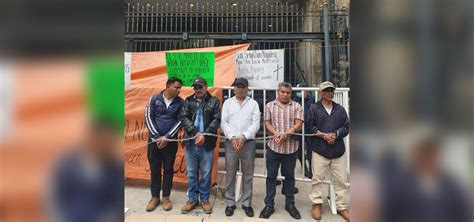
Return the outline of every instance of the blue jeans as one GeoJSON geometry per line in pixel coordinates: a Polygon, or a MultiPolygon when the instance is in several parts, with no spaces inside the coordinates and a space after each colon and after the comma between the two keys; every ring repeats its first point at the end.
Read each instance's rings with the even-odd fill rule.
{"type": "Polygon", "coordinates": [[[281,165],[281,173],[285,178],[283,182],[283,188],[285,192],[285,206],[294,205],[294,195],[295,179],[294,174],[297,156],[297,152],[290,154],[280,154],[273,151],[267,147],[266,156],[267,177],[266,180],[266,196],[264,201],[266,206],[270,207],[274,207],[274,200],[276,193],[276,182],[278,174],[278,171],[281,165]]]}
{"type": "Polygon", "coordinates": [[[201,201],[208,201],[210,193],[211,185],[211,179],[213,163],[213,156],[214,152],[213,149],[207,150],[203,147],[199,147],[191,143],[186,149],[186,162],[187,166],[188,188],[188,199],[191,201],[197,201],[199,196],[201,201]]]}

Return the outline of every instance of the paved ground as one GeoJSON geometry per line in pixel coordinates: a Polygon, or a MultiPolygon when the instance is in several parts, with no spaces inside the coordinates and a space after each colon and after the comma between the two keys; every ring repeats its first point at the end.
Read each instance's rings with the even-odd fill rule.
{"type": "MultiPolygon", "coordinates": [[[[145,208],[150,198],[150,191],[146,182],[133,180],[127,180],[125,188],[125,207],[130,209],[125,216],[135,212],[140,213],[146,213],[145,208]]],[[[221,218],[232,219],[232,221],[239,221],[246,216],[241,208],[241,204],[237,202],[237,208],[233,217],[226,217],[224,212],[225,206],[225,201],[212,195],[210,200],[213,205],[213,213],[209,215],[203,213],[202,209],[198,208],[191,212],[190,215],[201,216],[205,218],[221,218]]],[[[301,211],[302,219],[298,221],[316,221],[311,218],[310,212],[311,208],[311,203],[308,198],[311,185],[307,182],[298,182],[297,180],[296,185],[299,189],[299,193],[295,194],[296,207],[301,211]]],[[[160,206],[150,214],[171,215],[181,215],[180,209],[187,200],[186,193],[187,187],[175,185],[171,194],[171,199],[173,203],[173,209],[170,211],[163,211],[160,206]]],[[[253,206],[255,213],[256,219],[264,206],[265,188],[265,178],[254,178],[253,206]]],[[[284,197],[281,193],[281,185],[277,187],[277,195],[275,199],[275,213],[269,218],[283,222],[295,220],[284,210],[284,197]]],[[[322,207],[323,215],[321,222],[343,222],[344,220],[338,215],[333,215],[326,200],[322,207]]],[[[224,185],[225,179],[223,174],[218,174],[217,182],[220,187],[224,185]]],[[[256,173],[263,172],[263,164],[256,161],[256,173]]],[[[218,166],[218,170],[224,170],[224,160],[220,157],[218,166]]],[[[298,166],[295,172],[301,174],[301,170],[298,166]]]]}

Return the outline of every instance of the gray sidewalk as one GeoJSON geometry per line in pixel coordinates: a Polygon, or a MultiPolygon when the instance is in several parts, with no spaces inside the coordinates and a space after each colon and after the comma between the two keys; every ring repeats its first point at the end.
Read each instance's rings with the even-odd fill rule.
{"type": "MultiPolygon", "coordinates": [[[[151,196],[148,186],[147,181],[127,180],[125,183],[125,208],[130,208],[125,217],[133,213],[146,213],[145,208],[151,196]]],[[[217,218],[226,219],[234,221],[240,221],[246,216],[241,207],[241,202],[237,203],[237,208],[233,217],[226,217],[224,212],[225,206],[225,201],[216,197],[212,194],[210,200],[213,205],[213,213],[209,215],[203,213],[202,209],[197,208],[187,215],[201,216],[205,218],[217,218]]],[[[296,182],[296,186],[300,190],[295,196],[296,206],[302,215],[302,219],[297,221],[316,221],[311,218],[310,212],[312,204],[308,197],[310,190],[310,182],[296,182]]],[[[186,193],[187,187],[182,185],[175,184],[171,194],[171,200],[173,203],[173,209],[170,211],[163,211],[160,204],[155,211],[149,213],[151,214],[168,215],[181,215],[180,209],[187,200],[186,193]]],[[[254,177],[253,198],[252,204],[255,212],[254,218],[258,218],[260,211],[264,208],[265,188],[265,179],[254,177]]],[[[275,213],[269,218],[280,222],[293,221],[294,219],[284,209],[284,195],[281,194],[281,184],[277,188],[277,194],[275,200],[275,213]]],[[[343,222],[344,220],[338,215],[333,215],[326,200],[322,207],[323,217],[321,222],[343,222]]],[[[223,186],[225,181],[225,174],[217,174],[217,182],[219,186],[223,186]]],[[[263,159],[257,159],[255,168],[257,173],[263,169],[263,159]]],[[[224,158],[219,158],[218,170],[224,170],[224,158]]],[[[301,174],[301,169],[298,161],[295,173],[301,174]]]]}

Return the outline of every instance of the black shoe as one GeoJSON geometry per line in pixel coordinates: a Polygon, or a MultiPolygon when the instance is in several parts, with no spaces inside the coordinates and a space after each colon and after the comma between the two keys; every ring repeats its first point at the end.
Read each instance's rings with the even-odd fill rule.
{"type": "MultiPolygon", "coordinates": [[[[300,191],[299,190],[296,186],[294,189],[294,194],[296,194],[300,191]]],[[[281,193],[284,195],[285,195],[285,192],[283,188],[282,189],[281,193]]]]}
{"type": "Polygon", "coordinates": [[[266,206],[260,213],[260,214],[259,218],[263,218],[268,219],[274,212],[274,208],[272,207],[268,207],[266,206]]]}
{"type": "Polygon", "coordinates": [[[249,217],[253,217],[254,216],[254,212],[252,207],[246,207],[242,206],[242,208],[247,216],[249,217]]]}
{"type": "Polygon", "coordinates": [[[228,216],[232,216],[234,213],[234,211],[236,207],[234,206],[229,206],[225,208],[225,215],[228,216]]]}
{"type": "Polygon", "coordinates": [[[294,218],[295,219],[301,219],[301,216],[299,212],[295,206],[293,205],[289,205],[285,207],[285,210],[289,212],[290,216],[294,218]]]}
{"type": "Polygon", "coordinates": [[[276,184],[277,186],[282,184],[282,181],[280,180],[276,180],[276,184]]]}

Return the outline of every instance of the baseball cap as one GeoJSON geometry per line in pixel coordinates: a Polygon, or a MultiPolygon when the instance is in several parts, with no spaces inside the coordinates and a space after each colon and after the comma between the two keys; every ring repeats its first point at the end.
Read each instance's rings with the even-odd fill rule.
{"type": "Polygon", "coordinates": [[[238,85],[240,84],[246,86],[244,87],[248,87],[248,80],[246,78],[240,77],[241,78],[236,78],[233,84],[231,85],[234,86],[238,85]]]}
{"type": "Polygon", "coordinates": [[[319,87],[320,89],[320,91],[322,91],[326,89],[331,88],[335,89],[334,85],[330,82],[328,81],[324,81],[326,82],[321,83],[319,87]]]}
{"type": "Polygon", "coordinates": [[[199,85],[199,86],[203,86],[207,85],[207,81],[203,78],[201,77],[197,77],[193,82],[192,86],[199,85]]]}

